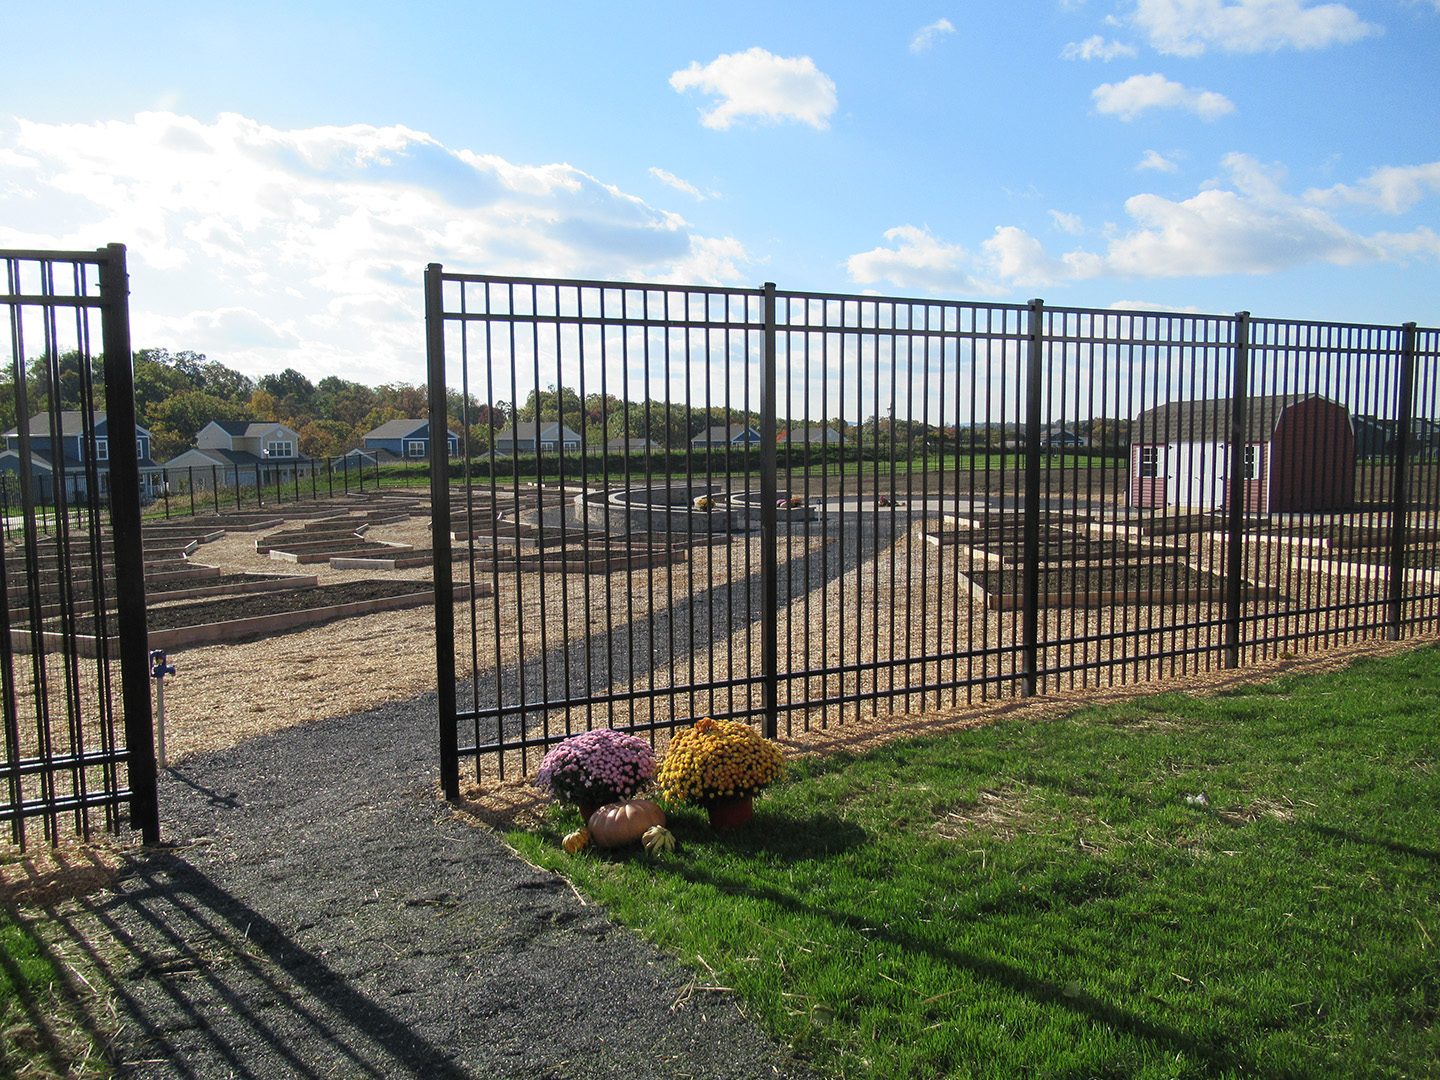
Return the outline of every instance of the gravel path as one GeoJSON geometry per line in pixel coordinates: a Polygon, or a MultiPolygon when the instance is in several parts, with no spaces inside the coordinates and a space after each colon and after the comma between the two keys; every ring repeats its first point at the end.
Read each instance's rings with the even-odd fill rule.
{"type": "Polygon", "coordinates": [[[584,903],[561,878],[528,867],[489,833],[463,823],[438,800],[433,696],[256,737],[230,749],[188,758],[161,779],[165,848],[126,858],[113,891],[87,903],[107,938],[102,974],[123,1028],[112,1054],[126,1077],[506,1077],[743,1078],[805,1075],[805,1071],[746,1021],[729,995],[696,989],[696,975],[610,922],[599,908],[584,903]]]}

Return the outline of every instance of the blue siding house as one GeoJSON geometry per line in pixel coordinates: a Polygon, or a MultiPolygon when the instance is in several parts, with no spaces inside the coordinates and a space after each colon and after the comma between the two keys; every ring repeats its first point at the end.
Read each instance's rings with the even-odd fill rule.
{"type": "MultiPolygon", "coordinates": [[[[428,458],[430,450],[430,430],[428,421],[421,419],[400,419],[390,421],[368,432],[362,439],[362,449],[375,456],[376,460],[387,460],[386,454],[397,460],[412,460],[428,458]]],[[[454,458],[459,456],[459,440],[455,432],[447,431],[448,456],[454,458]]]]}
{"type": "MultiPolygon", "coordinates": [[[[84,414],[78,411],[62,411],[59,416],[60,428],[58,438],[52,433],[50,413],[35,414],[26,423],[31,452],[30,471],[37,497],[44,501],[53,501],[58,474],[66,496],[75,500],[87,497],[87,465],[93,458],[100,497],[109,494],[110,450],[107,418],[103,412],[96,412],[87,426],[84,414]]],[[[151,459],[151,436],[147,429],[136,426],[136,441],[142,495],[154,495],[162,485],[161,467],[151,459]]],[[[5,448],[0,453],[0,472],[18,473],[21,468],[21,433],[18,427],[3,433],[5,448]]]]}

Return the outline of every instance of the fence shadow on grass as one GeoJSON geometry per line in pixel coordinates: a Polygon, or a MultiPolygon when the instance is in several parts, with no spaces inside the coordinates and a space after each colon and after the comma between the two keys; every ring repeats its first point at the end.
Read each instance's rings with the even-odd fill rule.
{"type": "Polygon", "coordinates": [[[1378,837],[1368,836],[1352,831],[1304,821],[1305,828],[1334,840],[1378,847],[1398,855],[1440,863],[1440,851],[1426,849],[1378,837]]]}
{"type": "Polygon", "coordinates": [[[1252,1075],[1262,1071],[1281,1080],[1301,1080],[1302,1074],[1268,1065],[1263,1071],[1251,1057],[1215,1042],[1142,1017],[1073,986],[1065,986],[1031,974],[1016,964],[931,942],[885,925],[877,925],[861,917],[821,905],[812,898],[798,896],[770,887],[756,885],[753,881],[711,873],[685,862],[677,871],[688,880],[713,887],[724,893],[754,897],[793,913],[823,918],[841,928],[909,952],[926,954],[932,959],[1045,1006],[1063,1008],[1098,1024],[1152,1045],[1168,1055],[1182,1053],[1201,1063],[1211,1072],[1252,1075]]]}
{"type": "Polygon", "coordinates": [[[152,850],[129,856],[119,876],[118,893],[86,896],[75,905],[45,905],[41,910],[62,937],[59,949],[43,946],[58,970],[77,966],[99,980],[84,993],[72,982],[66,987],[73,1010],[97,1044],[108,1047],[119,1077],[145,1072],[145,1066],[164,1063],[166,1074],[205,1080],[220,1073],[243,1077],[415,1076],[457,1080],[469,1077],[446,1050],[417,1035],[406,1022],[361,993],[348,977],[299,944],[262,913],[236,898],[186,861],[182,851],[152,850]],[[89,1013],[96,1009],[112,1013],[122,1027],[118,1037],[89,1013]],[[114,910],[122,906],[140,918],[117,919],[114,910]]]}

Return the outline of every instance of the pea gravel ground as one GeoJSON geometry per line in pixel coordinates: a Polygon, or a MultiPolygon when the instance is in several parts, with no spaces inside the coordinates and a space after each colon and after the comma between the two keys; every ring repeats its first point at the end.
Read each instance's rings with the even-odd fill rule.
{"type": "Polygon", "coordinates": [[[260,736],[225,750],[191,756],[162,776],[164,847],[124,857],[112,891],[90,896],[85,904],[107,940],[97,963],[121,1028],[110,1054],[125,1078],[307,1077],[747,1078],[807,1075],[804,1069],[745,1020],[732,998],[614,924],[558,877],[529,867],[488,832],[459,820],[436,795],[433,695],[260,736]]]}

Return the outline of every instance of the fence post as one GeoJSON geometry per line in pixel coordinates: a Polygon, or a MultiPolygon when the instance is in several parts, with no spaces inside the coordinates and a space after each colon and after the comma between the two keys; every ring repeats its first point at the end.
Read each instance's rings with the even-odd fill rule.
{"type": "MultiPolygon", "coordinates": [[[[442,790],[447,800],[459,799],[459,763],[456,705],[454,629],[454,597],[451,542],[451,509],[444,440],[430,439],[431,474],[430,479],[433,567],[435,598],[437,687],[442,790]]],[[[447,419],[446,366],[441,263],[428,264],[424,277],[429,417],[430,431],[445,429],[447,419]]]]}
{"type": "Polygon", "coordinates": [[[111,243],[100,266],[106,409],[111,436],[117,432],[127,437],[111,440],[110,506],[116,574],[117,628],[121,666],[121,685],[131,798],[132,827],[139,828],[146,843],[157,843],[160,837],[157,785],[157,771],[150,697],[144,575],[139,571],[143,564],[143,540],[140,520],[138,452],[134,435],[135,421],[134,388],[128,306],[129,285],[124,245],[111,243]]]}
{"type": "Polygon", "coordinates": [[[1407,322],[1402,329],[1402,345],[1397,410],[1390,549],[1388,572],[1387,640],[1400,640],[1403,631],[1404,573],[1404,554],[1406,539],[1406,521],[1409,505],[1409,455],[1413,417],[1414,375],[1416,343],[1416,322],[1407,322]]]}
{"type": "Polygon", "coordinates": [[[761,450],[760,458],[761,480],[761,630],[763,723],[765,737],[776,738],[778,733],[778,595],[777,431],[776,399],[777,393],[776,286],[768,281],[764,286],[764,334],[760,420],[761,450]]]}
{"type": "Polygon", "coordinates": [[[1247,434],[1246,417],[1248,384],[1250,312],[1242,311],[1236,314],[1232,374],[1227,491],[1227,540],[1225,642],[1225,668],[1238,668],[1240,659],[1244,578],[1243,525],[1246,495],[1244,469],[1247,434]]]}
{"type": "Polygon", "coordinates": [[[1024,499],[1023,508],[1022,641],[1023,695],[1030,698],[1038,692],[1039,655],[1038,648],[1039,570],[1039,525],[1041,498],[1041,424],[1043,387],[1044,303],[1040,298],[1028,302],[1027,331],[1024,499]]]}

